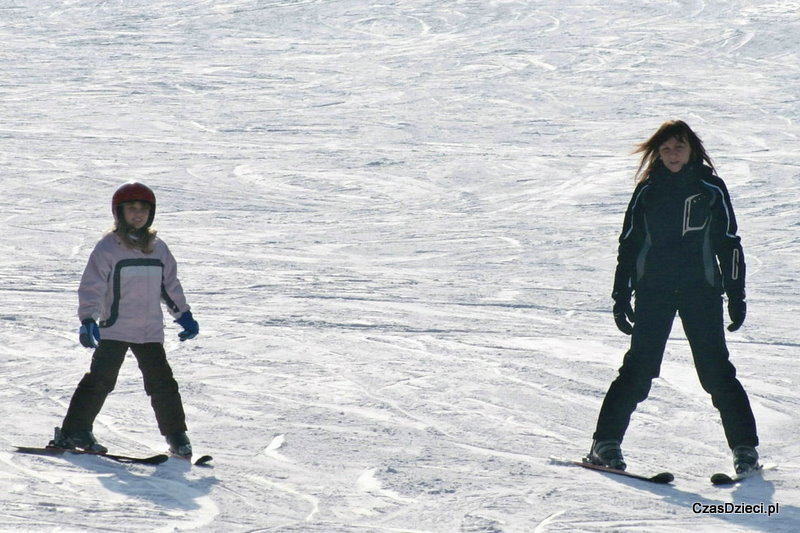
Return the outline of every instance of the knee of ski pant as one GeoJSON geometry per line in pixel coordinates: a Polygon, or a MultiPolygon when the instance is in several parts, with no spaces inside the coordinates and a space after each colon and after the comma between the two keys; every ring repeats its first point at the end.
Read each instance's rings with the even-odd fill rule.
{"type": "Polygon", "coordinates": [[[626,391],[627,395],[637,403],[642,401],[647,398],[652,386],[652,380],[659,376],[654,376],[650,373],[635,369],[627,369],[623,367],[620,371],[617,380],[619,386],[626,391]]]}
{"type": "Polygon", "coordinates": [[[106,395],[112,392],[116,385],[117,379],[117,375],[108,375],[90,372],[84,375],[77,388],[95,391],[106,395]]]}
{"type": "Polygon", "coordinates": [[[656,363],[650,358],[638,358],[626,356],[621,367],[618,369],[619,377],[634,386],[641,388],[646,387],[649,389],[652,380],[659,377],[660,373],[660,360],[656,363]]]}
{"type": "Polygon", "coordinates": [[[144,380],[144,386],[146,394],[149,396],[160,394],[174,394],[179,392],[179,386],[171,373],[163,375],[152,376],[144,380]]]}
{"type": "Polygon", "coordinates": [[[167,360],[162,351],[159,355],[157,351],[138,358],[138,365],[143,377],[144,387],[148,397],[157,394],[171,394],[178,391],[178,385],[176,381],[172,370],[167,360]]]}
{"type": "Polygon", "coordinates": [[[623,359],[623,364],[619,370],[619,374],[629,376],[629,379],[639,381],[651,381],[660,376],[660,369],[663,357],[663,350],[660,350],[656,347],[645,347],[641,346],[637,348],[631,348],[625,355],[623,359]]]}
{"type": "Polygon", "coordinates": [[[697,374],[702,387],[705,391],[713,396],[719,394],[724,394],[730,392],[737,392],[741,385],[736,378],[736,372],[735,367],[726,359],[725,363],[715,368],[708,368],[701,366],[697,366],[697,374]]]}
{"type": "Polygon", "coordinates": [[[637,403],[644,401],[649,395],[650,389],[651,391],[652,381],[648,380],[647,382],[642,382],[635,385],[632,389],[632,393],[633,397],[637,403]]]}
{"type": "Polygon", "coordinates": [[[713,405],[718,408],[723,407],[731,402],[741,402],[741,398],[747,396],[741,384],[738,380],[735,379],[728,382],[720,383],[716,382],[712,383],[703,383],[702,387],[711,397],[713,405]]]}

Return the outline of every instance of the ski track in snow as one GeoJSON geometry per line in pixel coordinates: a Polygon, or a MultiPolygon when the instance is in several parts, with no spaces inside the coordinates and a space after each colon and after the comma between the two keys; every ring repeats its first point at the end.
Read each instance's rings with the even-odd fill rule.
{"type": "MultiPolygon", "coordinates": [[[[103,2],[0,2],[0,233],[0,361],[0,414],[6,422],[0,452],[0,531],[406,532],[729,531],[796,532],[800,527],[797,310],[800,111],[795,92],[800,76],[800,5],[791,1],[600,2],[497,0],[483,2],[274,0],[103,2]],[[579,458],[588,449],[597,411],[628,343],[613,327],[609,299],[619,227],[633,184],[633,146],[670,118],[683,118],[698,130],[733,196],[748,263],[748,322],[728,343],[757,415],[764,458],[780,468],[733,489],[710,487],[708,475],[731,466],[717,415],[698,383],[678,320],[667,349],[662,375],[631,423],[624,447],[632,471],[673,470],[676,484],[658,487],[548,463],[551,455],[579,458]],[[61,418],[91,355],[77,343],[76,288],[88,253],[111,221],[109,202],[114,189],[129,178],[149,183],[159,198],[156,225],[178,260],[182,281],[202,330],[197,340],[179,344],[175,324],[167,323],[167,350],[182,390],[194,447],[215,457],[214,468],[194,468],[176,459],[157,467],[123,465],[92,457],[56,458],[14,454],[12,446],[45,444],[61,418]],[[730,502],[780,504],[778,515],[695,514],[692,505],[730,502]]],[[[112,450],[147,454],[164,450],[134,360],[128,360],[94,430],[112,450]]]]}

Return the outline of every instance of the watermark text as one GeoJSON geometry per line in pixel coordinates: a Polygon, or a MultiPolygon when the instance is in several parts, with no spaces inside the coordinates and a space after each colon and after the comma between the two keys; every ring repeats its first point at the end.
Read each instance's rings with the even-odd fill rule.
{"type": "Polygon", "coordinates": [[[772,516],[780,513],[780,503],[760,503],[756,504],[738,503],[731,503],[707,504],[696,502],[692,504],[692,512],[696,514],[718,514],[735,515],[739,514],[772,516]]]}

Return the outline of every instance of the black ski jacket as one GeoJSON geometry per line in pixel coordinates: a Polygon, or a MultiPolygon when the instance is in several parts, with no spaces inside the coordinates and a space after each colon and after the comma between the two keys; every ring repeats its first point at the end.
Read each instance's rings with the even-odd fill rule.
{"type": "Polygon", "coordinates": [[[745,298],[745,262],[730,197],[723,180],[713,174],[712,169],[699,162],[689,162],[678,173],[672,173],[659,160],[649,178],[637,185],[626,212],[619,247],[613,299],[630,298],[631,292],[647,290],[691,290],[709,286],[727,293],[730,298],[745,298]]]}

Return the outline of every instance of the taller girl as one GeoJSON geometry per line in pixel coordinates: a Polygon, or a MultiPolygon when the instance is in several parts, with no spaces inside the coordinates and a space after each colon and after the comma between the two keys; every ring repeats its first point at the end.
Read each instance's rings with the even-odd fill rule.
{"type": "Polygon", "coordinates": [[[680,316],[702,387],[709,393],[720,414],[727,442],[733,453],[736,472],[744,472],[758,467],[756,424],[747,395],[738,379],[726,346],[723,319],[722,293],[727,294],[730,323],[728,331],[736,331],[745,321],[745,262],[730,197],[724,182],[718,177],[700,139],[684,121],[665,122],[636,152],[643,154],[637,174],[639,180],[626,212],[621,235],[612,297],[614,301],[613,313],[618,329],[633,337],[617,377],[611,384],[601,408],[588,459],[593,463],[623,469],[625,465],[620,446],[635,407],[648,396],[652,380],[658,376],[666,344],[676,313],[680,316]],[[630,303],[633,293],[635,297],[635,312],[630,303]]]}
{"type": "Polygon", "coordinates": [[[165,436],[172,453],[187,457],[192,455],[179,388],[165,355],[162,301],[175,320],[183,329],[179,334],[180,340],[191,339],[198,334],[199,328],[191,313],[178,278],[176,261],[164,242],[158,238],[151,226],[155,215],[156,201],[153,191],[142,183],[132,182],[121,186],[112,196],[113,229],[98,242],[91,254],[80,282],[78,316],[81,321],[80,343],[88,348],[95,348],[89,371],[78,384],[61,427],[56,429],[53,445],[65,448],[80,448],[103,453],[107,449],[96,441],[93,432],[93,424],[108,395],[114,389],[126,352],[130,349],[136,358],[143,377],[145,390],[150,399],[161,434],[165,436]]]}

